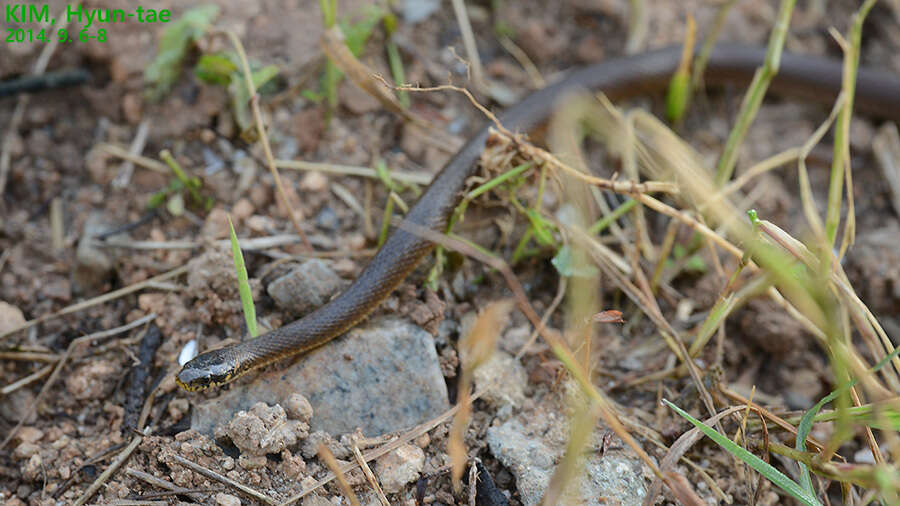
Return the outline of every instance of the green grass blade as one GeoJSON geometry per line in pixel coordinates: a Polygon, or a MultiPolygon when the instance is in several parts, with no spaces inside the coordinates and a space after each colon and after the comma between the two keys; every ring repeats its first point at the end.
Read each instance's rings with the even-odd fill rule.
{"type": "Polygon", "coordinates": [[[248,332],[254,339],[259,334],[258,330],[254,304],[244,261],[238,240],[231,220],[229,215],[229,222],[230,238],[234,264],[238,280],[239,292],[248,332]]]}
{"type": "Polygon", "coordinates": [[[689,421],[706,435],[724,449],[754,469],[780,488],[803,504],[813,506],[821,506],[815,495],[810,493],[778,470],[755,455],[735,443],[711,427],[698,420],[666,399],[661,400],[678,414],[689,421]]]}

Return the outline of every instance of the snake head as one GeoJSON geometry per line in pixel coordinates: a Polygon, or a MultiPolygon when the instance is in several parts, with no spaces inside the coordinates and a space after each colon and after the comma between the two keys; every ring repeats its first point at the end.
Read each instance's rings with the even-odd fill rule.
{"type": "Polygon", "coordinates": [[[179,386],[188,391],[197,391],[224,384],[230,381],[236,377],[236,369],[234,361],[222,356],[221,350],[213,350],[199,355],[186,363],[176,377],[176,382],[179,386]]]}

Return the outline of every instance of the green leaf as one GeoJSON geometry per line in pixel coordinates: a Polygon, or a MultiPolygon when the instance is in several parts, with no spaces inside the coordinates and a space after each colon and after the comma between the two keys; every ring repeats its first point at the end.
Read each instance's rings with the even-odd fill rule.
{"type": "Polygon", "coordinates": [[[688,71],[679,68],[673,76],[670,82],[666,99],[666,116],[669,122],[673,123],[680,120],[684,116],[690,93],[690,76],[688,71]]]}
{"type": "Polygon", "coordinates": [[[761,474],[774,484],[803,504],[811,506],[821,506],[815,495],[810,493],[778,470],[755,455],[735,443],[711,427],[698,420],[668,400],[664,399],[661,401],[687,420],[724,449],[761,474]]]}
{"type": "Polygon", "coordinates": [[[340,27],[345,36],[345,41],[347,46],[354,56],[359,56],[362,50],[375,28],[385,15],[385,11],[376,5],[368,5],[362,15],[362,20],[352,24],[345,20],[340,23],[340,27]]]}
{"type": "Polygon", "coordinates": [[[244,261],[237,237],[231,220],[229,215],[228,219],[230,232],[230,238],[234,264],[238,280],[240,296],[248,332],[253,337],[258,337],[258,331],[254,304],[252,294],[244,261]]]}
{"type": "Polygon", "coordinates": [[[200,79],[208,83],[226,86],[230,83],[233,75],[238,69],[238,65],[234,62],[230,56],[224,53],[214,53],[212,54],[203,54],[200,58],[194,70],[196,76],[200,79]]]}
{"type": "Polygon", "coordinates": [[[149,85],[148,96],[151,100],[158,100],[167,93],[178,79],[183,61],[191,44],[203,36],[220,10],[216,5],[204,5],[188,10],[180,19],[169,24],[163,31],[158,45],[156,57],[145,70],[144,75],[145,81],[149,85]]]}
{"type": "MultiPolygon", "coordinates": [[[[228,89],[232,104],[232,110],[240,130],[246,130],[253,126],[253,119],[250,108],[249,102],[251,97],[248,89],[246,85],[246,81],[242,73],[236,72],[232,77],[228,89]]],[[[269,65],[260,69],[251,72],[251,77],[256,88],[258,89],[276,76],[280,69],[274,65],[269,65]]]]}

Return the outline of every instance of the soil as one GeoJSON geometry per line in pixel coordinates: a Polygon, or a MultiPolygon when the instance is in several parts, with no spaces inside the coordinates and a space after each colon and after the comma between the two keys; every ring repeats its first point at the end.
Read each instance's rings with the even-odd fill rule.
{"type": "MultiPolygon", "coordinates": [[[[48,70],[84,68],[93,76],[86,85],[34,94],[16,128],[9,130],[18,98],[0,98],[0,135],[8,136],[9,172],[0,202],[0,331],[188,264],[189,274],[42,323],[0,341],[3,350],[33,352],[59,359],[78,337],[118,327],[152,313],[164,339],[153,355],[151,380],[176,367],[180,350],[193,339],[204,349],[242,338],[243,315],[228,249],[214,242],[228,237],[228,212],[242,238],[294,233],[265,164],[261,144],[242,141],[224,88],[201,82],[187,69],[161,102],[145,101],[143,71],[152,62],[163,24],[106,24],[108,42],[74,42],[55,49],[48,70]],[[107,142],[128,148],[144,120],[151,124],[142,155],[155,160],[164,148],[193,176],[201,178],[211,210],[186,199],[183,213],[161,209],[148,218],[147,201],[174,181],[171,175],[136,166],[126,186],[114,184],[126,163],[99,147],[107,142]],[[119,237],[132,241],[193,241],[195,248],[103,248],[78,253],[87,223],[106,230],[144,221],[119,237]],[[62,216],[56,235],[51,222],[62,216]]],[[[220,0],[216,26],[236,31],[252,61],[280,67],[275,89],[261,96],[275,157],[369,167],[381,159],[394,170],[433,175],[451,155],[345,81],[338,89],[339,107],[333,112],[301,91],[317,88],[322,68],[320,2],[305,0],[260,3],[220,0]]],[[[0,453],[0,496],[8,505],[70,503],[79,498],[135,436],[124,422],[128,375],[137,362],[144,325],[127,332],[78,345],[39,406],[0,453]]],[[[101,504],[124,498],[228,504],[238,492],[173,461],[177,454],[273,497],[284,499],[328,472],[324,462],[285,450],[273,459],[245,458],[188,428],[190,406],[198,397],[178,389],[170,378],[162,383],[148,418],[149,430],[129,459],[90,500],[101,504]],[[175,496],[135,476],[144,472],[191,491],[175,496]]],[[[513,39],[548,81],[567,68],[624,54],[629,23],[628,0],[467,2],[486,75],[517,95],[533,86],[526,69],[499,43],[494,26],[512,27],[513,39]]],[[[723,383],[748,394],[755,385],[756,399],[775,410],[805,409],[834,388],[828,358],[804,328],[762,299],[748,304],[729,320],[722,355],[723,383]]],[[[306,234],[318,253],[346,281],[361,272],[375,248],[387,192],[382,184],[358,177],[284,170],[280,173],[306,234]],[[371,212],[367,223],[335,186],[371,212]]],[[[900,330],[900,220],[869,148],[878,122],[860,116],[853,121],[854,182],[858,240],[845,265],[853,286],[893,336],[900,330]]],[[[658,410],[658,395],[697,403],[688,376],[621,388],[626,380],[665,368],[673,358],[652,325],[608,282],[601,296],[608,306],[624,311],[628,326],[598,326],[594,370],[616,404],[672,441],[688,428],[673,414],[658,410]]],[[[441,319],[457,322],[506,293],[501,276],[471,260],[444,274],[436,292],[423,288],[431,258],[377,311],[401,314],[438,335],[441,319]]],[[[405,63],[406,81],[422,85],[467,84],[461,31],[447,2],[424,20],[413,24],[400,17],[395,38],[405,63]]],[[[777,152],[802,144],[826,117],[827,109],[773,98],[764,104],[741,151],[737,172],[777,152]]],[[[726,140],[744,90],[729,86],[699,99],[677,132],[712,162],[726,140]]],[[[857,2],[829,2],[825,13],[812,1],[798,4],[785,45],[790,52],[842,57],[829,28],[845,33],[857,2]]],[[[414,442],[425,451],[424,477],[388,497],[392,503],[467,503],[467,492],[454,494],[447,465],[447,423],[414,442]]],[[[717,12],[712,2],[646,2],[648,49],[682,42],[688,13],[704,35],[717,12]]],[[[808,229],[799,203],[796,170],[782,167],[757,181],[765,188],[754,205],[761,216],[802,237],[808,229]]],[[[900,74],[900,14],[882,1],[871,12],[863,35],[861,65],[900,74]]],[[[460,93],[411,93],[411,108],[461,143],[483,120],[460,93]]],[[[306,252],[301,243],[244,253],[262,323],[273,328],[294,319],[275,305],[262,286],[281,258],[306,252]]],[[[523,359],[535,413],[559,409],[563,369],[540,340],[523,359]]],[[[686,330],[701,323],[723,285],[713,269],[679,275],[669,283],[694,309],[680,322],[676,306],[662,305],[667,318],[686,330]]],[[[768,2],[738,2],[727,19],[721,40],[764,46],[778,7],[768,2]]],[[[515,505],[520,503],[514,476],[490,453],[483,436],[496,415],[494,405],[478,400],[465,443],[515,505]]],[[[507,227],[491,206],[476,204],[462,231],[481,245],[509,258],[522,227],[507,227]]],[[[706,440],[688,453],[738,505],[752,502],[751,492],[729,458],[706,440]]],[[[550,306],[559,280],[547,254],[517,264],[516,273],[540,313],[550,306]]],[[[0,435],[9,434],[36,400],[48,376],[0,395],[0,435]]],[[[47,44],[8,43],[0,47],[0,80],[26,74],[47,44]]],[[[457,330],[437,346],[453,403],[458,379],[457,330]]],[[[46,361],[17,360],[0,358],[0,385],[6,386],[47,367],[46,361]]],[[[380,26],[364,48],[362,61],[384,75],[390,75],[380,26]]],[[[821,207],[827,191],[829,163],[810,160],[811,182],[821,207]]],[[[187,57],[191,65],[201,52],[229,49],[226,37],[205,37],[187,57]]],[[[521,314],[515,314],[504,336],[527,337],[531,330],[521,314]]],[[[659,245],[669,222],[650,213],[650,238],[659,245]]],[[[170,9],[177,20],[188,3],[161,0],[153,7],[170,9]]],[[[341,2],[340,15],[360,15],[364,1],[341,2]]],[[[341,488],[332,483],[317,492],[337,505],[341,488]]],[[[661,96],[631,103],[661,114],[661,96]]],[[[765,484],[759,502],[786,501],[765,484]]],[[[851,456],[866,445],[860,437],[840,453],[851,456]]],[[[548,323],[559,330],[566,323],[561,310],[548,323]]],[[[348,478],[363,489],[366,479],[357,469],[348,478]]],[[[703,481],[691,468],[680,468],[694,484],[703,481]]],[[[131,9],[129,2],[110,1],[102,7],[131,9]]],[[[482,93],[476,98],[498,110],[502,107],[482,93]]],[[[648,443],[645,447],[657,460],[666,455],[648,443]]],[[[50,12],[60,12],[65,4],[49,0],[50,12]]],[[[830,135],[817,153],[831,153],[830,135]]],[[[401,197],[414,202],[415,193],[406,189],[401,197]]]]}

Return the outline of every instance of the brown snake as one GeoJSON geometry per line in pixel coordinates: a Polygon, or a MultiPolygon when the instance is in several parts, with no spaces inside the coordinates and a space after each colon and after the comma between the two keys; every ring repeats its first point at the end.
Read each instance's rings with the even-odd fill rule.
{"type": "MultiPolygon", "coordinates": [[[[252,370],[321,345],[344,333],[372,312],[406,277],[434,246],[428,240],[396,228],[366,268],[345,292],[313,312],[285,326],[239,344],[203,353],[185,364],[177,377],[178,384],[187,390],[199,390],[226,383],[252,370]]],[[[681,57],[681,47],[670,48],[606,61],[573,71],[560,81],[531,94],[500,116],[501,123],[510,130],[527,131],[545,120],[562,97],[576,90],[599,90],[614,99],[660,89],[667,84],[681,57]]],[[[405,217],[410,222],[442,232],[465,190],[465,182],[476,171],[476,164],[488,137],[487,124],[467,142],[444,167],[405,217]]],[[[801,98],[822,101],[833,101],[841,90],[842,65],[840,61],[784,53],[781,58],[780,69],[771,86],[772,90],[801,98]]],[[[860,68],[857,79],[855,105],[857,109],[874,115],[900,120],[900,76],[860,68]]],[[[764,60],[765,49],[740,46],[719,46],[712,52],[704,78],[707,83],[747,82],[764,60]]]]}

